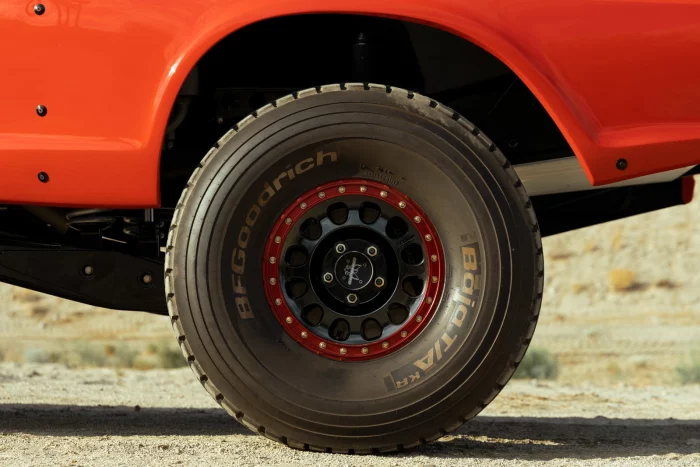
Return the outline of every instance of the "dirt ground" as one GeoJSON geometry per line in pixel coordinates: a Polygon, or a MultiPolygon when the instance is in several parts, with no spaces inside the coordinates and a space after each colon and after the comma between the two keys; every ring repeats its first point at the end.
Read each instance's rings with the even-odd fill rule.
{"type": "Polygon", "coordinates": [[[9,465],[201,465],[471,465],[487,461],[495,465],[523,465],[545,461],[553,465],[648,464],[700,465],[700,384],[682,384],[677,367],[690,364],[692,354],[700,349],[700,200],[687,205],[544,239],[546,266],[545,300],[532,347],[547,350],[557,359],[559,371],[557,381],[513,380],[485,412],[453,435],[413,452],[395,455],[355,457],[298,452],[271,443],[234,422],[205,393],[187,368],[147,370],[83,367],[88,366],[117,366],[128,357],[128,367],[150,368],[169,361],[169,351],[176,349],[167,317],[99,309],[0,284],[0,370],[0,464],[9,465]]]}
{"type": "Polygon", "coordinates": [[[491,465],[526,465],[548,460],[553,465],[604,465],[615,464],[700,465],[700,386],[631,388],[565,384],[549,382],[513,381],[484,413],[454,433],[437,442],[406,453],[377,456],[353,456],[294,451],[250,432],[220,409],[193,378],[189,369],[139,371],[135,370],[91,369],[70,370],[61,365],[0,363],[0,465],[225,465],[248,466],[262,465],[377,466],[435,466],[478,465],[486,461],[491,465]]]}

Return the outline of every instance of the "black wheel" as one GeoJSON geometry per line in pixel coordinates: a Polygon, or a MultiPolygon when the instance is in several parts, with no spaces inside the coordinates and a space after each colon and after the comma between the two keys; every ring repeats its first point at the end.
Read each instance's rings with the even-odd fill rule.
{"type": "Polygon", "coordinates": [[[181,348],[206,390],[232,415],[254,431],[296,448],[349,453],[384,452],[410,448],[443,436],[480,412],[506,384],[523,356],[533,334],[540,306],[543,282],[543,257],[537,221],[525,190],[503,155],[479,130],[451,110],[423,96],[397,88],[347,84],[307,90],[279,100],[248,117],[221,139],[193,174],[176,209],[166,255],[166,287],[168,307],[181,348]]]}

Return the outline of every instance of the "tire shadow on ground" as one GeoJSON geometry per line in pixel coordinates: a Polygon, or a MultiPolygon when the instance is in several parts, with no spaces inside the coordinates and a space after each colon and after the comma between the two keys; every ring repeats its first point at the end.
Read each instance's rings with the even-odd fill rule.
{"type": "MultiPolygon", "coordinates": [[[[700,453],[700,420],[684,420],[584,418],[498,417],[485,416],[474,419],[455,432],[435,442],[410,451],[380,456],[407,459],[426,456],[436,458],[475,458],[545,460],[566,458],[590,459],[700,453]]],[[[259,436],[238,423],[221,409],[163,408],[140,408],[121,406],[86,406],[31,404],[2,404],[0,408],[0,431],[4,434],[25,434],[60,437],[81,436],[197,436],[244,435],[259,436]]]]}

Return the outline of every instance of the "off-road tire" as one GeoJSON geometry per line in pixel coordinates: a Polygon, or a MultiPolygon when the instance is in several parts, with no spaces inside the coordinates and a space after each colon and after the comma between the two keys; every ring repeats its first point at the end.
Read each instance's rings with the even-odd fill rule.
{"type": "Polygon", "coordinates": [[[389,452],[411,448],[440,438],[476,415],[494,399],[515,372],[533,335],[540,308],[543,285],[543,253],[537,221],[529,197],[509,162],[490,140],[459,114],[427,97],[402,89],[376,85],[347,84],[313,88],[279,99],[244,119],[218,141],[194,171],[177,205],[167,243],[165,281],[168,310],[179,345],[196,376],[210,395],[230,414],[253,431],[294,448],[330,452],[356,453],[389,452]],[[291,202],[316,184],[347,178],[370,178],[399,189],[418,202],[435,223],[444,246],[447,275],[440,308],[421,335],[399,351],[369,362],[338,362],[300,347],[274,318],[263,292],[263,250],[269,228],[291,202]],[[255,203],[263,185],[301,156],[331,150],[337,151],[338,163],[319,166],[281,185],[284,195],[268,202],[252,226],[243,279],[231,276],[231,255],[251,203],[255,203]],[[479,290],[468,318],[457,311],[461,303],[455,298],[464,282],[463,246],[474,244],[480,253],[479,290]],[[251,311],[237,308],[232,287],[245,287],[251,311]],[[427,370],[403,385],[402,375],[421,370],[409,363],[423,357],[427,370]],[[460,335],[451,323],[459,319],[471,326],[460,335]],[[441,336],[450,331],[455,343],[447,352],[441,336]],[[441,345],[440,356],[426,357],[441,345]]]}

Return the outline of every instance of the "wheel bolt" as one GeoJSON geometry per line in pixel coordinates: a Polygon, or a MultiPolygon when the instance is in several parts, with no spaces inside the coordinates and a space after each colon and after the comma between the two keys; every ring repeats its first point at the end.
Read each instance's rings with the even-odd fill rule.
{"type": "Polygon", "coordinates": [[[153,277],[149,274],[143,274],[141,278],[141,282],[146,285],[150,285],[152,283],[153,279],[153,277]]]}
{"type": "Polygon", "coordinates": [[[345,193],[346,190],[344,186],[340,186],[338,189],[339,192],[341,193],[345,193]]]}
{"type": "Polygon", "coordinates": [[[345,355],[347,353],[347,349],[345,348],[340,348],[339,350],[341,354],[345,355]]]}
{"type": "Polygon", "coordinates": [[[338,243],[335,247],[336,252],[340,254],[344,253],[346,250],[347,249],[345,245],[341,243],[338,243]]]}
{"type": "Polygon", "coordinates": [[[388,194],[386,191],[382,191],[381,190],[380,195],[382,198],[387,198],[388,194]]]}
{"type": "Polygon", "coordinates": [[[438,281],[438,277],[436,276],[432,276],[431,278],[431,282],[433,283],[437,283],[438,281]]]}
{"type": "Polygon", "coordinates": [[[407,337],[408,334],[407,331],[401,331],[400,336],[401,334],[402,339],[403,338],[407,337]]]}
{"type": "Polygon", "coordinates": [[[94,272],[94,268],[90,265],[86,265],[83,270],[84,274],[87,276],[92,276],[92,275],[94,272]]]}
{"type": "Polygon", "coordinates": [[[300,205],[301,210],[302,209],[306,209],[307,205],[307,203],[306,202],[302,202],[300,205]]]}
{"type": "Polygon", "coordinates": [[[326,195],[325,192],[319,192],[318,195],[318,197],[322,199],[325,198],[326,195]]]}
{"type": "Polygon", "coordinates": [[[382,344],[382,348],[385,349],[387,349],[389,347],[389,343],[387,342],[383,342],[382,344]]]}
{"type": "Polygon", "coordinates": [[[280,305],[282,304],[282,300],[280,298],[276,298],[278,299],[275,299],[275,304],[279,306],[280,305]]]}
{"type": "Polygon", "coordinates": [[[432,236],[430,234],[426,234],[425,236],[425,240],[428,241],[432,241],[432,236]]]}
{"type": "Polygon", "coordinates": [[[287,317],[285,320],[287,324],[292,324],[293,320],[291,317],[287,317]]]}
{"type": "Polygon", "coordinates": [[[290,225],[292,223],[292,219],[288,217],[288,218],[285,219],[285,223],[288,225],[290,225]]]}
{"type": "Polygon", "coordinates": [[[326,272],[323,276],[323,281],[326,283],[331,283],[333,280],[333,274],[329,272],[326,272]]]}
{"type": "Polygon", "coordinates": [[[374,283],[377,288],[380,288],[384,286],[385,284],[385,280],[381,277],[376,277],[374,283]]]}
{"type": "Polygon", "coordinates": [[[274,240],[276,244],[277,242],[278,244],[281,243],[281,239],[282,240],[280,236],[276,236],[274,240]]]}
{"type": "Polygon", "coordinates": [[[374,246],[369,246],[366,251],[369,256],[373,257],[377,255],[378,253],[378,249],[374,246]]]}
{"type": "Polygon", "coordinates": [[[269,283],[272,285],[276,285],[277,281],[274,277],[269,279],[269,283]]]}
{"type": "Polygon", "coordinates": [[[437,255],[433,254],[432,256],[431,254],[431,260],[432,262],[436,262],[438,258],[437,255]]]}
{"type": "Polygon", "coordinates": [[[360,189],[361,192],[364,193],[367,191],[367,187],[365,186],[361,186],[360,189]]]}
{"type": "Polygon", "coordinates": [[[351,304],[355,304],[358,300],[358,296],[356,294],[350,293],[352,294],[348,294],[346,298],[347,302],[351,304]]]}
{"type": "Polygon", "coordinates": [[[399,201],[399,207],[403,209],[404,207],[405,209],[406,205],[405,201],[401,201],[400,203],[399,201]]]}
{"type": "Polygon", "coordinates": [[[421,221],[421,220],[420,216],[415,216],[414,218],[414,222],[416,223],[420,223],[421,221]]]}
{"type": "Polygon", "coordinates": [[[306,331],[302,331],[301,333],[301,337],[305,339],[308,337],[308,333],[306,331]]]}
{"type": "Polygon", "coordinates": [[[361,350],[362,354],[368,354],[369,350],[367,347],[363,347],[361,350]]]}
{"type": "Polygon", "coordinates": [[[321,349],[325,349],[326,348],[326,344],[325,342],[321,342],[320,341],[319,346],[321,349]]]}

